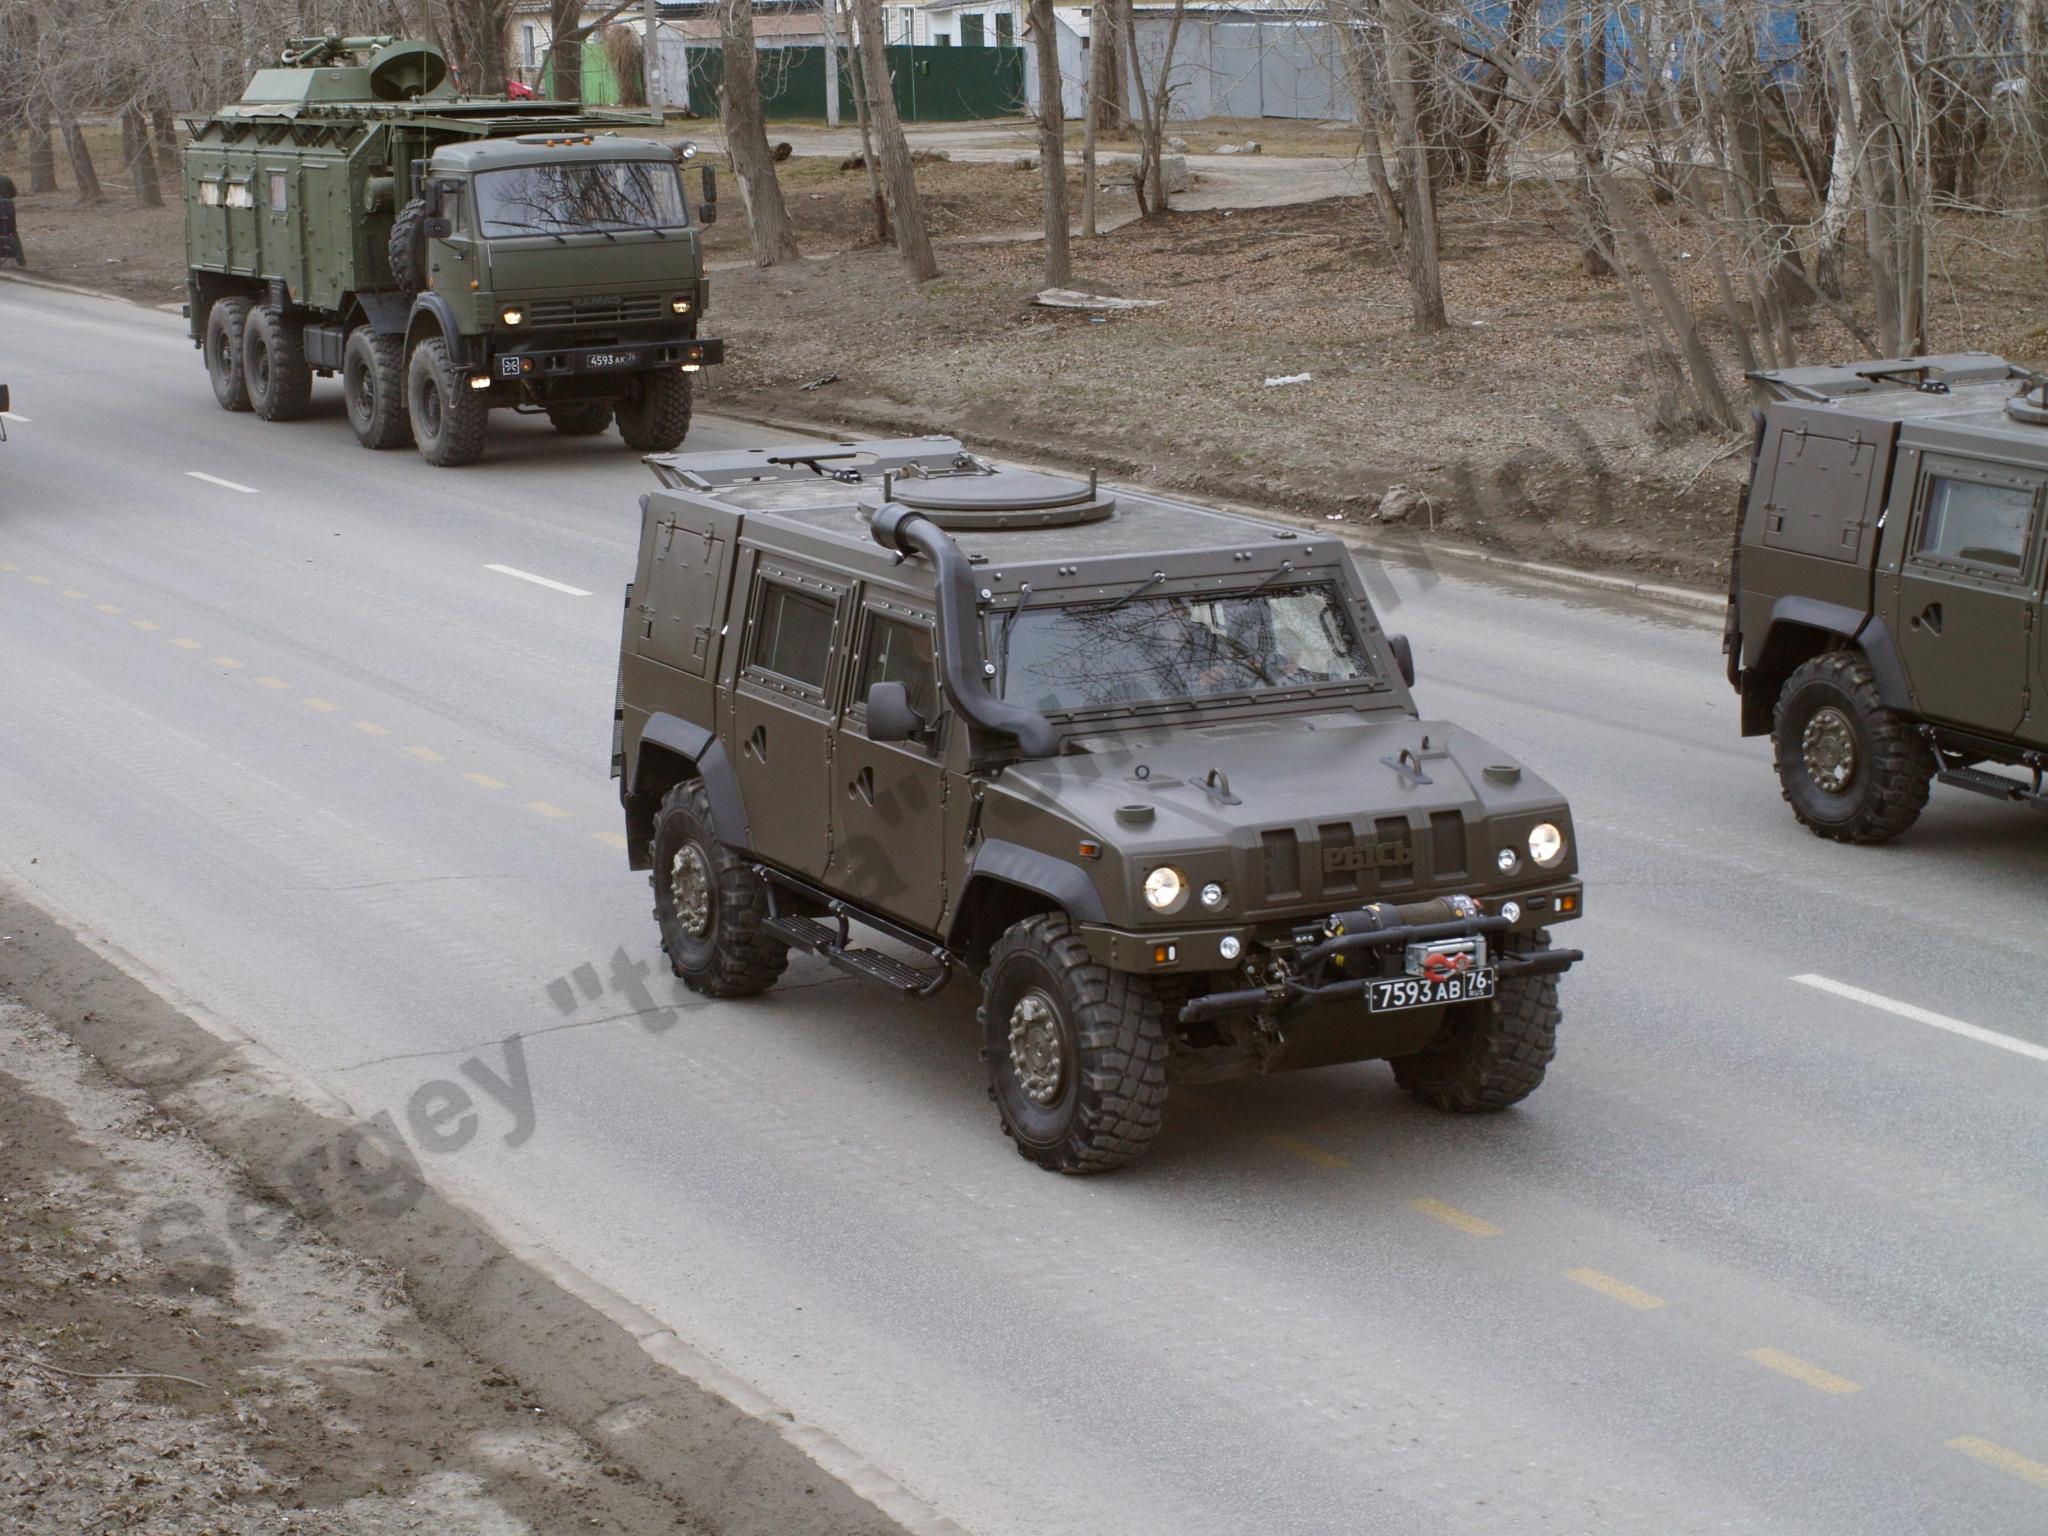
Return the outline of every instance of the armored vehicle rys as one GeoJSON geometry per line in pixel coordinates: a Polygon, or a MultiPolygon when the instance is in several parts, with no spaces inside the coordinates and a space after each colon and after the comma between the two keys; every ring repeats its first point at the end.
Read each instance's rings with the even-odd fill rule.
{"type": "Polygon", "coordinates": [[[2048,485],[2048,383],[1994,356],[1969,353],[1790,369],[1754,376],[1778,398],[1757,416],[1751,473],[1742,501],[1724,639],[1729,679],[1740,694],[1743,735],[1771,734],[1783,793],[1797,817],[1818,835],[1848,842],[1880,842],[1910,828],[1926,804],[1932,780],[2047,809],[2048,710],[2033,703],[2038,691],[2048,700],[2048,627],[2041,612],[2048,543],[2043,491],[2048,485]]]}
{"type": "Polygon", "coordinates": [[[1452,724],[1416,718],[1409,646],[1382,632],[1348,551],[1334,539],[1078,480],[990,467],[947,437],[668,457],[652,461],[666,488],[645,498],[637,574],[626,598],[616,749],[631,866],[652,869],[656,921],[677,975],[712,997],[762,992],[797,949],[907,996],[930,996],[957,971],[980,974],[985,1055],[1003,1124],[1025,1157],[1060,1172],[1109,1168],[1141,1153],[1161,1123],[1168,1084],[1382,1057],[1413,1094],[1445,1111],[1499,1110],[1534,1090],[1554,1052],[1558,976],[1580,956],[1550,946],[1547,925],[1581,915],[1571,819],[1563,797],[1509,757],[1452,724]],[[893,941],[888,951],[855,943],[855,924],[893,941]]]}
{"type": "MultiPolygon", "coordinates": [[[[594,436],[616,421],[626,445],[645,452],[674,450],[688,432],[694,372],[723,359],[722,343],[698,334],[707,295],[698,241],[673,153],[666,146],[608,131],[630,120],[545,101],[468,99],[453,92],[444,58],[432,45],[382,38],[321,38],[292,44],[279,67],[258,71],[241,101],[193,123],[185,158],[188,318],[222,408],[287,421],[307,412],[313,375],[341,374],[350,423],[366,448],[413,443],[435,465],[469,464],[481,456],[490,408],[544,412],[561,433],[594,436]]],[[[715,184],[706,169],[698,224],[715,217],[715,184]]]]}

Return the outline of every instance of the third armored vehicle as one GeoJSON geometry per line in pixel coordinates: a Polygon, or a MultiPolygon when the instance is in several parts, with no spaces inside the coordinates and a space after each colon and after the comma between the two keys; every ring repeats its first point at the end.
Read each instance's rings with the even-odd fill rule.
{"type": "Polygon", "coordinates": [[[494,407],[541,412],[565,435],[601,434],[615,419],[627,446],[647,452],[677,448],[690,424],[692,373],[723,358],[722,342],[698,335],[707,295],[696,227],[715,216],[711,172],[693,225],[674,155],[662,144],[610,132],[627,121],[544,100],[475,99],[454,93],[443,56],[429,44],[383,38],[317,38],[292,44],[279,67],[257,71],[242,100],[193,123],[185,158],[188,319],[222,407],[283,421],[306,413],[313,374],[342,374],[350,423],[366,448],[413,443],[435,465],[469,464],[482,455],[487,412],[494,407]]]}
{"type": "Polygon", "coordinates": [[[1185,1082],[1383,1057],[1415,1096],[1451,1112],[1502,1109],[1534,1090],[1554,1052],[1558,976],[1580,956],[1551,946],[1546,927],[1582,911],[1571,817],[1563,797],[1509,756],[1451,723],[1417,718],[1407,642],[1382,632],[1349,551],[1333,538],[1078,480],[992,467],[946,437],[667,457],[651,461],[667,487],[645,498],[638,568],[626,602],[615,753],[631,867],[652,870],[656,917],[676,973],[702,994],[740,997],[772,986],[793,947],[905,995],[930,995],[958,971],[980,975],[986,1060],[1003,1125],[1026,1158],[1061,1172],[1109,1168],[1140,1153],[1160,1125],[1170,1076],[1185,1082]],[[854,924],[892,940],[889,951],[855,944],[854,924]]]}
{"type": "Polygon", "coordinates": [[[1742,503],[1724,640],[1730,681],[1741,694],[1743,735],[1772,734],[1783,794],[1800,820],[1819,835],[1848,842],[1878,842],[1908,829],[1926,805],[1931,780],[2047,809],[2048,707],[2048,627],[2043,615],[2044,565],[2048,565],[2043,489],[2048,487],[2048,403],[2041,378],[1987,354],[1971,353],[1789,369],[1755,375],[1777,398],[1757,419],[1750,478],[1742,503]]]}

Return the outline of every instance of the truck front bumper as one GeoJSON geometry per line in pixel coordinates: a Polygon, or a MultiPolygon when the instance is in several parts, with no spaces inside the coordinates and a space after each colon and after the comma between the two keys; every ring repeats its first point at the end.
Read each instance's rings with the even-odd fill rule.
{"type": "Polygon", "coordinates": [[[498,383],[530,382],[561,377],[632,373],[716,365],[724,361],[724,341],[716,338],[678,338],[658,340],[622,342],[605,346],[561,348],[527,346],[494,352],[486,371],[498,383]]]}

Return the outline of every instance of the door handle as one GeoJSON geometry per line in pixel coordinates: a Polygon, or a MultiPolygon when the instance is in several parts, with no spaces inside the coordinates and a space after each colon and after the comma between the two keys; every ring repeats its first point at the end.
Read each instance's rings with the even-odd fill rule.
{"type": "Polygon", "coordinates": [[[874,778],[871,766],[863,766],[848,786],[849,794],[860,797],[870,808],[875,804],[874,778]]]}
{"type": "Polygon", "coordinates": [[[1942,603],[1935,602],[1927,605],[1911,622],[1913,629],[1924,629],[1938,637],[1942,632],[1944,618],[1942,603]]]}
{"type": "Polygon", "coordinates": [[[764,725],[757,725],[746,741],[745,750],[758,761],[764,764],[767,762],[767,739],[764,725]]]}

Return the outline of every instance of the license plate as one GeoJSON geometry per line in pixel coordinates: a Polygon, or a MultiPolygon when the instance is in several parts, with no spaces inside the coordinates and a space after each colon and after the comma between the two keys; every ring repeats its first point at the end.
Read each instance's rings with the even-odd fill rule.
{"type": "Polygon", "coordinates": [[[587,358],[588,366],[594,369],[620,368],[633,366],[639,362],[641,356],[636,352],[603,352],[589,354],[587,358]]]}
{"type": "Polygon", "coordinates": [[[1395,1011],[1483,1000],[1494,997],[1496,972],[1490,966],[1435,979],[1416,976],[1373,981],[1366,995],[1371,1011],[1395,1011]]]}
{"type": "Polygon", "coordinates": [[[516,378],[520,376],[522,371],[522,359],[516,355],[505,355],[498,359],[499,372],[503,377],[516,378]]]}

